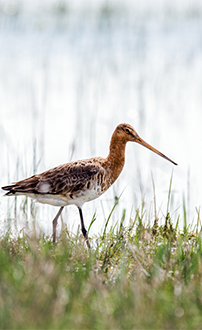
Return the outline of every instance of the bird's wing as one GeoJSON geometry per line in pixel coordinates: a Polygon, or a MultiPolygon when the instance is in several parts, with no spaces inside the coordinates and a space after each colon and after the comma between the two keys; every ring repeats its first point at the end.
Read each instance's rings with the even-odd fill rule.
{"type": "Polygon", "coordinates": [[[1,188],[8,191],[6,195],[12,195],[16,193],[28,194],[32,193],[37,194],[60,194],[75,193],[83,188],[89,181],[94,179],[96,175],[100,176],[104,176],[104,170],[100,162],[93,161],[93,159],[88,160],[73,162],[56,167],[42,173],[38,174],[4,187],[1,188]]]}

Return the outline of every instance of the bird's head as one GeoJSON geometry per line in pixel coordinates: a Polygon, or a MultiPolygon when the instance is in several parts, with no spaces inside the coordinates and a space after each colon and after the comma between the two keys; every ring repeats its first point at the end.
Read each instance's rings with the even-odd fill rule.
{"type": "Polygon", "coordinates": [[[154,152],[167,160],[171,162],[175,165],[177,165],[176,163],[163,154],[153,147],[147,143],[141,138],[140,138],[138,134],[135,130],[130,124],[122,123],[117,126],[114,133],[115,133],[115,135],[118,140],[122,140],[125,144],[126,143],[129,141],[135,142],[138,143],[154,152]]]}
{"type": "Polygon", "coordinates": [[[117,138],[123,140],[126,144],[126,142],[131,141],[136,142],[136,140],[138,137],[138,135],[134,128],[129,124],[123,123],[117,126],[115,130],[115,135],[116,133],[117,138]]]}

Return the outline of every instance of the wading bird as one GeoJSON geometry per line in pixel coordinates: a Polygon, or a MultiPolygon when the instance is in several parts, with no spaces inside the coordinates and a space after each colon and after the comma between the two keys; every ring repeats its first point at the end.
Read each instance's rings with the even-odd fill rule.
{"type": "Polygon", "coordinates": [[[5,195],[7,196],[16,195],[24,195],[33,198],[41,203],[48,204],[55,206],[61,206],[57,214],[53,220],[53,242],[56,242],[56,231],[57,221],[65,205],[75,204],[78,208],[81,222],[81,229],[87,244],[88,248],[90,248],[90,244],[83,220],[82,208],[83,204],[100,196],[114,183],[120,174],[124,166],[125,160],[125,147],[127,142],[130,141],[138,143],[142,145],[176,165],[177,164],[141,139],[137,133],[131,125],[123,123],[118,125],[112,134],[108,156],[106,158],[98,157],[72,162],[52,168],[40,174],[35,175],[7,186],[2,187],[2,189],[8,191],[5,195]]]}

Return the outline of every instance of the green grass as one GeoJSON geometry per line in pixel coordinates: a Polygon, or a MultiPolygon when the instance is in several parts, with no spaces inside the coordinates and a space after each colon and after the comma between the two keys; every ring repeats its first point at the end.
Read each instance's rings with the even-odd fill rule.
{"type": "Polygon", "coordinates": [[[177,232],[168,213],[164,225],[159,227],[156,220],[155,227],[144,227],[142,217],[137,210],[135,219],[131,220],[128,227],[124,229],[124,215],[120,224],[101,235],[92,239],[93,250],[88,251],[82,236],[75,236],[66,230],[62,232],[58,242],[54,245],[49,237],[31,238],[22,233],[14,240],[10,232],[1,235],[0,242],[0,329],[7,329],[200,329],[202,321],[202,238],[200,233],[190,233],[186,227],[184,232],[177,232]]]}

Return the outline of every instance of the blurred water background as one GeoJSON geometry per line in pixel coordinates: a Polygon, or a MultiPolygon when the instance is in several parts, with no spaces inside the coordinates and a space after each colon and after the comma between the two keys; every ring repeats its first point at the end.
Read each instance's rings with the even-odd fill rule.
{"type": "MultiPolygon", "coordinates": [[[[112,131],[121,121],[132,124],[142,138],[178,163],[177,167],[138,145],[129,142],[126,149],[126,163],[122,174],[113,187],[101,197],[93,202],[85,204],[83,210],[87,228],[96,211],[96,220],[91,229],[92,234],[101,231],[117,196],[123,193],[111,220],[111,225],[120,222],[123,211],[126,208],[126,224],[134,216],[137,208],[141,209],[143,199],[145,204],[145,222],[154,220],[153,192],[151,174],[154,178],[158,216],[163,222],[167,209],[167,199],[170,179],[173,170],[171,205],[171,215],[175,221],[180,214],[180,225],[183,226],[183,198],[186,205],[187,219],[189,223],[196,223],[201,204],[202,190],[202,155],[201,151],[202,131],[202,3],[198,0],[187,1],[127,0],[122,1],[86,0],[37,0],[33,1],[23,0],[0,0],[0,186],[4,185],[69,161],[94,156],[106,156],[112,131]]],[[[13,198],[4,198],[1,191],[0,200],[0,228],[5,231],[10,225],[19,230],[26,226],[40,228],[47,234],[51,234],[52,226],[51,221],[58,209],[54,207],[28,202],[23,197],[13,198]]],[[[79,216],[76,206],[65,207],[63,220],[69,229],[75,232],[79,224],[79,216]]]]}

